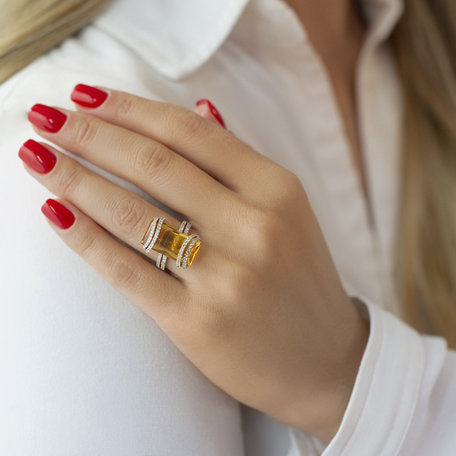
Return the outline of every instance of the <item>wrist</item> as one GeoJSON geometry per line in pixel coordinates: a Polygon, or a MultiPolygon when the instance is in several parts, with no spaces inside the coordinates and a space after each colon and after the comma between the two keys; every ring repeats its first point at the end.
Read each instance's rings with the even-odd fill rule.
{"type": "Polygon", "coordinates": [[[313,435],[326,445],[333,439],[340,426],[351,396],[370,332],[369,321],[362,317],[354,303],[355,298],[348,302],[348,307],[353,314],[349,319],[351,323],[349,329],[345,326],[337,344],[332,345],[338,348],[334,358],[325,369],[325,375],[320,376],[315,385],[315,393],[310,401],[307,395],[305,404],[301,404],[296,400],[293,409],[284,422],[296,428],[300,429],[313,435]]]}
{"type": "Polygon", "coordinates": [[[318,437],[323,443],[328,444],[333,438],[337,432],[340,426],[351,396],[358,373],[360,365],[367,343],[370,331],[370,327],[369,320],[364,318],[356,311],[357,318],[353,336],[349,342],[346,353],[347,357],[340,367],[341,376],[336,376],[332,389],[328,396],[332,401],[332,408],[329,415],[332,419],[327,427],[322,429],[318,437]]]}
{"type": "Polygon", "coordinates": [[[326,390],[326,397],[322,399],[323,410],[326,410],[326,419],[319,423],[313,423],[312,429],[308,430],[326,445],[333,439],[339,428],[348,405],[358,373],[360,365],[367,343],[370,331],[370,326],[369,319],[365,319],[359,312],[355,303],[358,298],[351,298],[352,307],[355,317],[353,320],[354,326],[350,334],[346,341],[345,347],[340,358],[340,363],[334,369],[334,375],[326,390]]]}

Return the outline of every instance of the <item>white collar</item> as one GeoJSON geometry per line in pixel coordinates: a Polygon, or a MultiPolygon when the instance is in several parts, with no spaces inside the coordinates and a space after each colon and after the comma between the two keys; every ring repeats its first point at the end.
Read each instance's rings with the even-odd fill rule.
{"type": "MultiPolygon", "coordinates": [[[[97,26],[127,46],[133,49],[156,71],[171,80],[177,80],[190,74],[210,58],[228,36],[238,20],[247,4],[253,0],[117,0],[94,21],[97,26]]],[[[373,24],[380,40],[387,37],[400,16],[403,0],[360,0],[365,8],[369,22],[373,24]]],[[[280,2],[288,6],[284,0],[254,0],[258,2],[280,2]]]]}
{"type": "Polygon", "coordinates": [[[170,79],[178,79],[187,75],[208,60],[226,38],[249,0],[116,0],[111,7],[94,21],[103,30],[133,49],[149,64],[157,71],[170,79]]]}

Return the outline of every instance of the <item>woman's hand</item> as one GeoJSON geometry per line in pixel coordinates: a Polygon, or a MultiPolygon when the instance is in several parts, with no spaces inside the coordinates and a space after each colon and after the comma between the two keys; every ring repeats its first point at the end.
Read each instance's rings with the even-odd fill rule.
{"type": "Polygon", "coordinates": [[[300,181],[295,175],[254,150],[216,122],[205,119],[211,115],[201,105],[199,114],[180,106],[137,97],[124,92],[103,88],[104,93],[80,85],[72,98],[80,101],[76,111],[35,105],[28,115],[39,136],[137,185],[157,200],[191,220],[192,230],[201,237],[202,245],[191,267],[184,270],[168,258],[166,273],[155,266],[156,251],[145,254],[140,242],[151,219],[163,215],[176,230],[181,223],[139,196],[116,185],[45,143],[26,142],[19,153],[28,172],[62,200],[63,208],[57,203],[44,204],[42,211],[55,222],[51,225],[66,244],[82,257],[116,288],[153,318],[186,357],[220,388],[238,400],[285,423],[312,433],[327,444],[337,431],[350,396],[368,336],[368,327],[343,289],[325,242],[300,181]],[[119,242],[111,234],[125,242],[130,248],[119,242]]]}

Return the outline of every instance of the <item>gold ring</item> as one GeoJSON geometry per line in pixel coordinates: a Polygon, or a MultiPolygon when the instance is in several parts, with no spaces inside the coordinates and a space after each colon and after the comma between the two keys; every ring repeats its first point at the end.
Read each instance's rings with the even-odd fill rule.
{"type": "Polygon", "coordinates": [[[168,256],[176,261],[176,266],[186,269],[192,264],[195,257],[201,246],[201,240],[199,236],[195,234],[189,234],[176,230],[169,225],[164,217],[155,217],[150,223],[141,241],[141,244],[147,253],[152,249],[157,252],[165,256],[168,256]]]}

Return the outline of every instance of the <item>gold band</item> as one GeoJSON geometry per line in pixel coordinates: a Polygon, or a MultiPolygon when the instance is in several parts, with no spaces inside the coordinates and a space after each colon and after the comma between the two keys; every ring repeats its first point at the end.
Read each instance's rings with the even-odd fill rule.
{"type": "Polygon", "coordinates": [[[150,223],[141,241],[141,243],[147,253],[152,249],[157,252],[168,256],[176,261],[176,266],[185,269],[191,265],[201,245],[201,241],[198,235],[194,234],[189,235],[178,231],[169,226],[164,217],[155,217],[150,223]]]}

